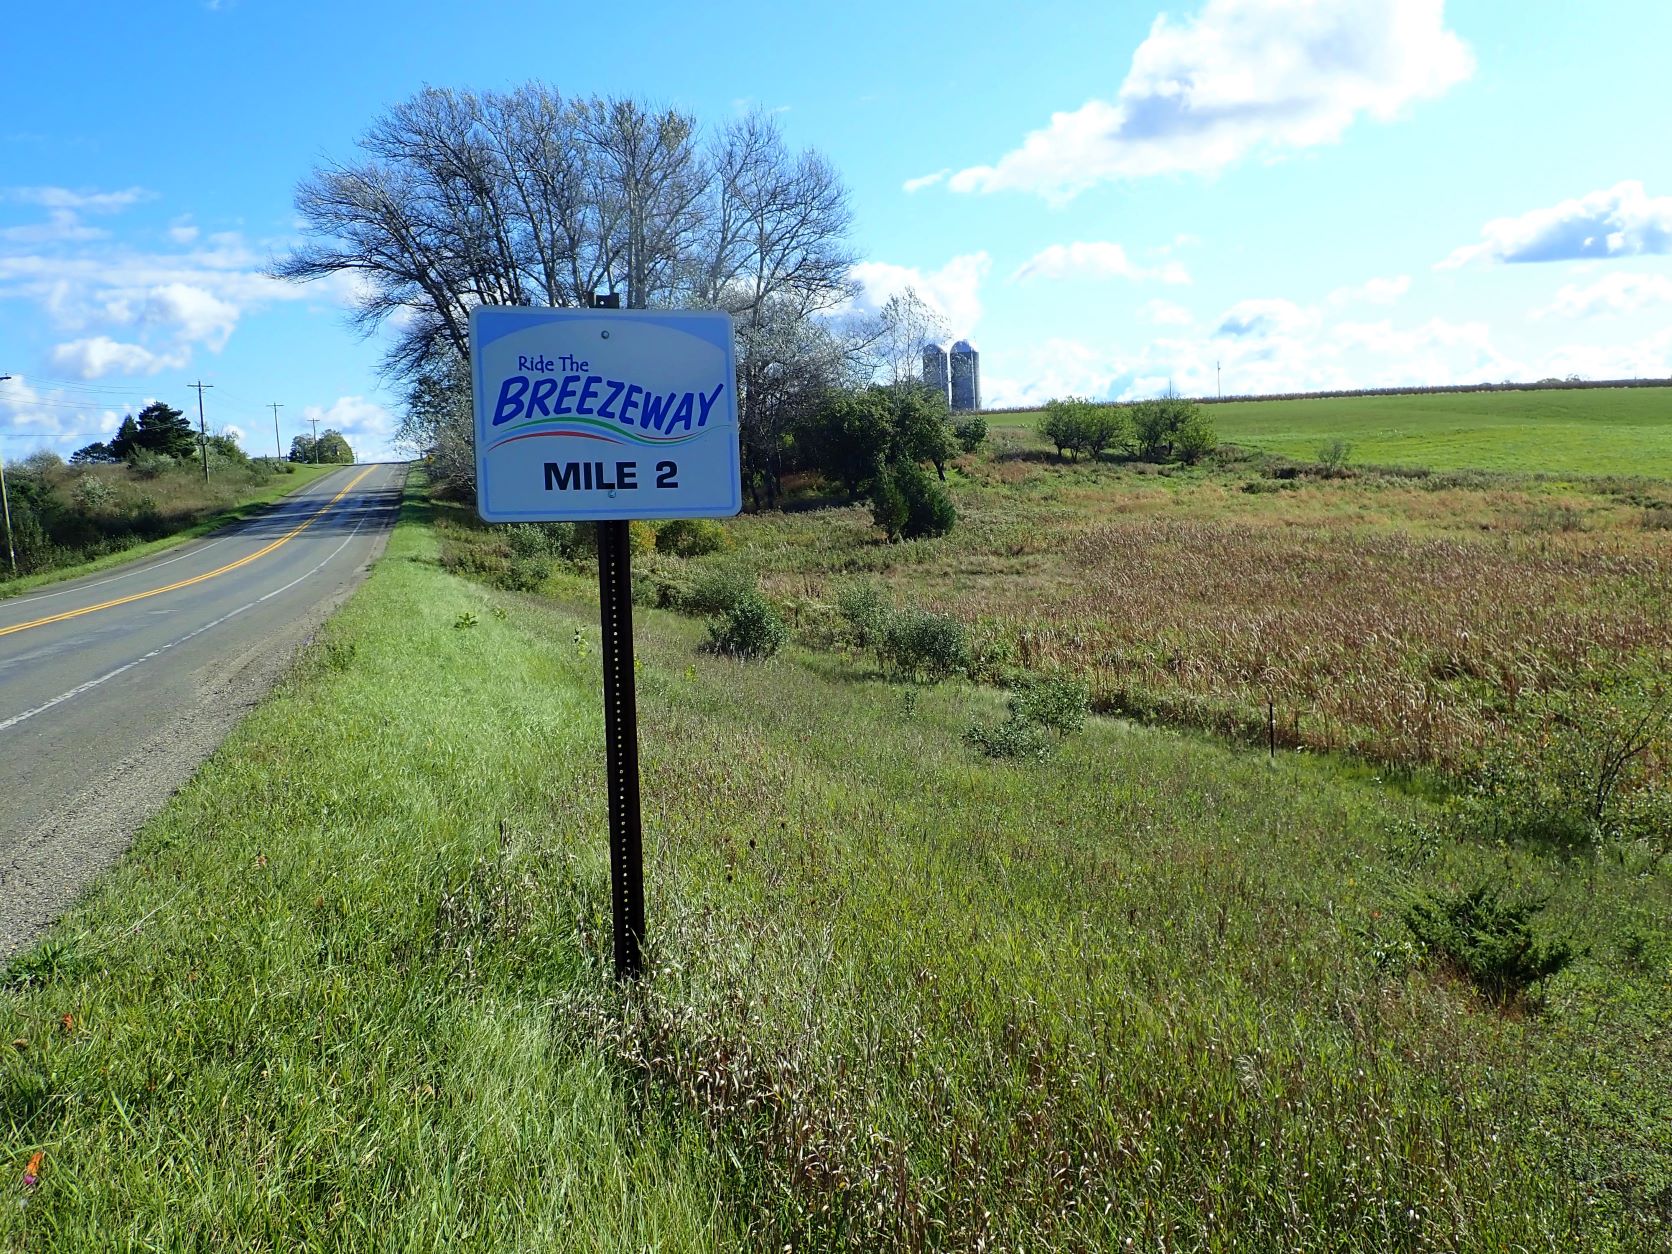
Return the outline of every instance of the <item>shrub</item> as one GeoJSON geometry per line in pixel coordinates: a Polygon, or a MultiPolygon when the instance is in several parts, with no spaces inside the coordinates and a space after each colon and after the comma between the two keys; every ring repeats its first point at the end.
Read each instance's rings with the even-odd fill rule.
{"type": "Polygon", "coordinates": [[[1672,760],[1672,685],[1656,674],[1638,674],[1625,667],[1589,675],[1589,690],[1531,697],[1524,708],[1533,730],[1500,739],[1472,775],[1468,792],[1453,806],[1457,815],[1474,834],[1491,839],[1528,840],[1573,847],[1606,837],[1630,839],[1653,835],[1662,807],[1653,804],[1654,763],[1672,760]]]}
{"type": "Polygon", "coordinates": [[[908,461],[884,468],[872,479],[871,490],[873,519],[885,532],[890,541],[942,536],[951,531],[956,521],[956,510],[945,488],[916,463],[908,461]]]}
{"type": "Polygon", "coordinates": [[[971,663],[965,629],[958,621],[948,616],[920,610],[904,610],[893,614],[887,620],[879,650],[882,660],[900,673],[936,680],[967,671],[971,663]]]}
{"type": "Polygon", "coordinates": [[[766,658],[775,655],[787,641],[790,631],[776,610],[759,592],[751,590],[737,599],[723,614],[719,620],[710,624],[708,648],[714,652],[739,658],[766,658]]]}
{"type": "Polygon", "coordinates": [[[572,554],[576,549],[575,524],[563,522],[507,524],[503,529],[512,556],[517,558],[564,557],[572,554]]]}
{"type": "Polygon", "coordinates": [[[953,434],[961,450],[967,454],[976,452],[982,447],[988,437],[988,427],[985,418],[979,415],[972,415],[954,424],[953,434]]]}
{"type": "Polygon", "coordinates": [[[1353,449],[1352,443],[1338,436],[1319,447],[1317,454],[1317,460],[1328,472],[1337,473],[1344,469],[1353,449]]]}
{"type": "Polygon", "coordinates": [[[1515,902],[1507,901],[1498,887],[1484,882],[1464,892],[1423,894],[1404,907],[1403,919],[1420,946],[1457,974],[1468,979],[1489,998],[1500,1005],[1523,995],[1535,984],[1563,970],[1577,954],[1567,941],[1539,942],[1532,933],[1531,919],[1544,908],[1545,900],[1525,899],[1515,902]]]}
{"type": "Polygon", "coordinates": [[[1118,407],[1071,396],[1048,401],[1039,430],[1057,446],[1059,457],[1071,453],[1096,458],[1115,446],[1129,452],[1133,434],[1127,410],[1118,407]]]}
{"type": "Polygon", "coordinates": [[[1055,747],[1055,740],[1046,729],[1034,723],[1013,717],[991,727],[980,724],[973,725],[964,732],[964,739],[988,758],[1026,758],[1041,761],[1049,758],[1055,747]]]}
{"type": "Polygon", "coordinates": [[[1134,403],[1129,410],[1139,456],[1148,461],[1159,461],[1174,457],[1184,457],[1186,448],[1194,450],[1193,457],[1211,450],[1215,441],[1211,422],[1194,402],[1178,396],[1168,396],[1134,403]]]}
{"type": "Polygon", "coordinates": [[[863,580],[846,585],[837,592],[836,605],[838,613],[851,629],[855,643],[862,648],[876,647],[885,637],[888,624],[893,612],[882,590],[874,582],[863,580]]]}
{"type": "Polygon", "coordinates": [[[1173,454],[1183,462],[1193,464],[1217,449],[1217,437],[1210,420],[1200,407],[1195,407],[1193,413],[1178,427],[1173,444],[1173,454]]]}
{"type": "Polygon", "coordinates": [[[675,607],[689,614],[706,615],[727,613],[746,598],[757,594],[757,577],[753,569],[739,564],[705,566],[693,577],[681,603],[675,607]]]}
{"type": "Polygon", "coordinates": [[[136,477],[147,480],[159,478],[176,465],[175,461],[169,456],[144,449],[136,449],[128,459],[129,466],[136,477]]]}
{"type": "Polygon", "coordinates": [[[98,476],[91,474],[83,474],[76,481],[71,493],[72,500],[79,510],[89,513],[95,513],[104,510],[111,502],[113,493],[108,483],[98,476]]]}
{"type": "Polygon", "coordinates": [[[657,533],[655,524],[647,520],[633,519],[628,522],[628,548],[631,556],[640,556],[655,552],[657,548],[657,533]]]}
{"type": "Polygon", "coordinates": [[[1065,737],[1082,730],[1090,710],[1090,691],[1086,683],[1066,678],[1029,679],[1010,699],[1009,707],[1013,716],[1038,725],[1065,737]]]}
{"type": "Polygon", "coordinates": [[[687,558],[702,556],[717,552],[727,547],[728,537],[723,525],[715,519],[674,519],[663,524],[656,534],[656,551],[687,558]]]}
{"type": "Polygon", "coordinates": [[[1062,739],[1082,729],[1089,713],[1089,687],[1078,681],[1060,678],[1033,678],[1025,680],[1008,701],[1009,714],[1005,722],[992,726],[976,724],[965,731],[964,739],[989,757],[1026,757],[1042,760],[1050,756],[1062,739]]]}

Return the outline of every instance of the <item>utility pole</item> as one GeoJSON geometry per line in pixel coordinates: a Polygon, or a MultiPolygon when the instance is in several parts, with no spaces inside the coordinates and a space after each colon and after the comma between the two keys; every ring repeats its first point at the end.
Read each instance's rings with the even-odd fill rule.
{"type": "Polygon", "coordinates": [[[196,389],[198,396],[200,415],[200,447],[202,455],[202,463],[205,486],[209,484],[209,472],[207,456],[207,442],[206,425],[204,414],[203,391],[214,386],[204,384],[200,381],[191,385],[186,385],[196,389]]]}
{"type": "Polygon", "coordinates": [[[1220,381],[1220,362],[1216,360],[1216,395],[1222,400],[1222,387],[1220,381]]]}
{"type": "MultiPolygon", "coordinates": [[[[16,577],[18,573],[9,514],[9,499],[6,489],[4,469],[4,450],[0,448],[0,510],[4,516],[8,554],[12,576],[16,577]]],[[[0,375],[0,382],[12,379],[11,375],[0,375]]]]}
{"type": "Polygon", "coordinates": [[[319,462],[318,430],[317,430],[318,418],[315,416],[310,419],[313,430],[313,460],[316,466],[319,462]]]}
{"type": "Polygon", "coordinates": [[[276,454],[279,460],[283,461],[283,453],[281,440],[280,436],[278,410],[283,406],[279,403],[270,403],[274,414],[276,454]]]}

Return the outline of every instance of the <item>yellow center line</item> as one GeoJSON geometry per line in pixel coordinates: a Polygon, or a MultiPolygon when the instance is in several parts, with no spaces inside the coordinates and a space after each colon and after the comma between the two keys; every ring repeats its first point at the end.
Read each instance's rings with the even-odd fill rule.
{"type": "Polygon", "coordinates": [[[201,583],[240,568],[279,548],[308,528],[362,481],[376,467],[367,467],[315,513],[289,532],[251,554],[211,571],[161,587],[109,600],[93,605],[1,628],[0,637],[25,630],[68,620],[84,615],[124,605],[201,583]]]}

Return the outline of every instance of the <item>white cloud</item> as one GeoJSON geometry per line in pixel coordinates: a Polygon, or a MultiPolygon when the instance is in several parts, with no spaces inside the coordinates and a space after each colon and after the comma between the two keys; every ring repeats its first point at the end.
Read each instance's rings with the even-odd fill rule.
{"type": "Polygon", "coordinates": [[[247,439],[247,434],[244,429],[234,424],[227,424],[221,428],[219,434],[231,438],[242,447],[247,439]]]}
{"type": "Polygon", "coordinates": [[[1407,274],[1389,277],[1374,277],[1359,285],[1339,288],[1329,294],[1330,303],[1337,306],[1355,303],[1386,305],[1395,303],[1407,293],[1412,282],[1407,274]]]}
{"type": "Polygon", "coordinates": [[[214,295],[201,287],[179,281],[152,288],[146,303],[144,317],[146,322],[164,328],[182,343],[202,343],[217,353],[222,349],[236,326],[240,313],[237,306],[214,295]]]}
{"type": "Polygon", "coordinates": [[[969,336],[981,317],[980,286],[991,270],[991,257],[983,251],[955,257],[937,270],[929,271],[881,262],[863,262],[855,265],[848,274],[862,289],[855,303],[861,309],[874,311],[881,308],[889,298],[910,287],[945,320],[954,337],[969,336]]]}
{"type": "Polygon", "coordinates": [[[1167,173],[1217,171],[1251,154],[1274,154],[1336,142],[1361,113],[1383,122],[1394,119],[1413,101],[1439,96],[1472,74],[1475,60],[1466,44],[1444,25],[1444,0],[1208,0],[1198,16],[1179,22],[1158,16],[1113,101],[1094,99],[1073,112],[1059,112],[993,165],[972,167],[952,175],[947,185],[956,192],[1024,190],[1062,201],[1101,181],[1167,173]]]}
{"type": "Polygon", "coordinates": [[[1154,326],[1187,326],[1193,323],[1193,316],[1187,308],[1175,303],[1153,298],[1140,308],[1139,315],[1154,326]]]}
{"type": "Polygon", "coordinates": [[[1567,318],[1586,318],[1602,314],[1631,314],[1651,305],[1672,302],[1672,277],[1637,273],[1611,273],[1588,285],[1568,284],[1559,289],[1551,305],[1534,313],[1534,317],[1556,316],[1567,318]]]}
{"type": "Polygon", "coordinates": [[[1521,263],[1672,253],[1672,196],[1649,197],[1641,181],[1627,180],[1605,189],[1513,217],[1491,220],[1483,227],[1483,241],[1457,248],[1435,268],[1455,268],[1476,260],[1521,263]]]}
{"type": "Polygon", "coordinates": [[[1,198],[57,210],[100,212],[118,212],[142,201],[152,198],[154,194],[142,188],[134,187],[114,192],[78,192],[61,187],[38,186],[11,188],[0,194],[1,198]]]}
{"type": "Polygon", "coordinates": [[[85,225],[75,211],[64,209],[51,210],[46,221],[9,227],[0,230],[0,239],[8,243],[33,245],[91,241],[109,237],[109,231],[85,225]]]}
{"type": "Polygon", "coordinates": [[[310,404],[302,409],[302,419],[311,435],[315,419],[321,433],[328,429],[338,430],[347,438],[357,457],[364,459],[388,456],[392,439],[398,426],[398,418],[384,406],[361,396],[344,396],[325,407],[310,404]]]}
{"type": "Polygon", "coordinates": [[[54,346],[51,358],[55,366],[64,368],[85,381],[111,375],[155,374],[162,370],[182,367],[189,361],[190,351],[183,348],[170,353],[157,353],[139,344],[118,342],[106,336],[101,335],[54,346]]]}
{"type": "Polygon", "coordinates": [[[1136,281],[1152,279],[1171,284],[1190,283],[1190,276],[1181,263],[1168,262],[1156,267],[1143,267],[1133,264],[1121,244],[1110,242],[1075,242],[1049,246],[1025,262],[1012,277],[1013,281],[1080,278],[1087,279],[1121,278],[1136,281]]]}
{"type": "Polygon", "coordinates": [[[944,168],[930,174],[906,180],[902,185],[902,190],[910,195],[934,185],[945,179],[951,172],[951,168],[944,168]]]}
{"type": "Polygon", "coordinates": [[[1540,377],[1565,377],[1576,375],[1584,379],[1672,378],[1672,328],[1667,328],[1634,342],[1621,344],[1563,346],[1544,361],[1538,373],[1540,377]]]}
{"type": "Polygon", "coordinates": [[[172,222],[167,232],[171,242],[182,245],[189,245],[195,242],[199,236],[200,232],[199,228],[190,222],[189,217],[182,217],[172,222]]]}
{"type": "Polygon", "coordinates": [[[1277,298],[1241,300],[1223,313],[1213,335],[1224,338],[1265,337],[1294,333],[1310,327],[1317,321],[1314,314],[1289,300],[1277,298]]]}

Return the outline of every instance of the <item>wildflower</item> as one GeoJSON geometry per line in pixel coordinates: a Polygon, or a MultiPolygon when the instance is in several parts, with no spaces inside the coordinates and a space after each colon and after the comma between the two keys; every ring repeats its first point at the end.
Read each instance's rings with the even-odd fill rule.
{"type": "Polygon", "coordinates": [[[25,1191],[33,1190],[38,1183],[40,1169],[44,1156],[44,1151],[36,1151],[30,1158],[23,1175],[22,1186],[25,1191]]]}

